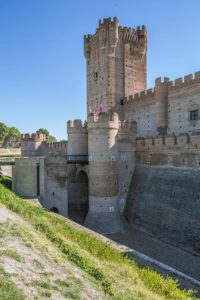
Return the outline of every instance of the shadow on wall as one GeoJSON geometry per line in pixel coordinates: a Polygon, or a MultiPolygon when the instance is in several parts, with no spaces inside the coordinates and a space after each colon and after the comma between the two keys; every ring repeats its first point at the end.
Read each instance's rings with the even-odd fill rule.
{"type": "Polygon", "coordinates": [[[80,171],[76,177],[75,180],[75,188],[72,188],[70,192],[69,190],[71,201],[69,201],[68,212],[69,218],[78,223],[83,224],[85,219],[88,212],[89,204],[89,182],[87,174],[83,171],[80,171]]]}
{"type": "Polygon", "coordinates": [[[52,207],[52,209],[51,207],[49,211],[52,212],[57,213],[55,214],[60,214],[58,208],[56,207],[52,207]]]}

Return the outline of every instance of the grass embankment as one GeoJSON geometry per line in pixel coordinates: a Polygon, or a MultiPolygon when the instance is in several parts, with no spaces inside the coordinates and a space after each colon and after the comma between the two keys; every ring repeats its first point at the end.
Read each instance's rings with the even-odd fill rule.
{"type": "MultiPolygon", "coordinates": [[[[0,183],[0,203],[12,211],[23,217],[28,222],[57,248],[60,253],[71,263],[87,274],[96,285],[103,290],[105,297],[102,299],[165,299],[169,300],[172,299],[181,300],[198,299],[192,295],[191,291],[183,291],[179,289],[177,282],[170,278],[165,279],[150,269],[141,268],[132,261],[125,257],[118,251],[111,246],[99,240],[95,237],[74,227],[71,223],[56,216],[18,197],[2,185],[0,183]]],[[[4,178],[3,183],[9,186],[9,182],[4,178]]],[[[14,299],[20,299],[20,297],[14,299]]],[[[1,285],[0,292],[1,294],[1,285]]]]}
{"type": "Polygon", "coordinates": [[[0,184],[4,185],[5,187],[11,190],[12,188],[12,179],[8,177],[4,176],[0,176],[0,184]]]}
{"type": "Polygon", "coordinates": [[[10,279],[10,275],[4,271],[4,270],[1,266],[0,269],[0,299],[3,300],[10,300],[12,299],[23,300],[25,299],[23,293],[10,279]]]}

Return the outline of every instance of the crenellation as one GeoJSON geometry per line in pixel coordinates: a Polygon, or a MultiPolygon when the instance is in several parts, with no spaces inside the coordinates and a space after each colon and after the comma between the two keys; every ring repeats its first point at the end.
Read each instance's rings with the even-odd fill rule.
{"type": "Polygon", "coordinates": [[[116,17],[112,17],[114,18],[108,18],[100,19],[99,22],[99,27],[104,27],[102,26],[108,27],[114,25],[115,27],[118,23],[118,18],[116,17]]]}
{"type": "Polygon", "coordinates": [[[192,81],[194,78],[194,74],[190,74],[185,76],[184,77],[184,82],[186,83],[192,81]]]}
{"type": "Polygon", "coordinates": [[[194,74],[194,79],[199,80],[200,78],[200,71],[196,72],[194,74]]]}
{"type": "Polygon", "coordinates": [[[154,95],[155,93],[155,88],[150,88],[145,91],[147,91],[147,95],[154,95]]]}
{"type": "Polygon", "coordinates": [[[184,79],[185,78],[181,77],[177,79],[175,79],[175,86],[178,86],[183,84],[184,83],[184,79]]]}
{"type": "Polygon", "coordinates": [[[88,129],[95,128],[118,128],[119,126],[119,118],[117,113],[113,112],[103,112],[96,115],[94,114],[90,114],[88,117],[88,129]]]}
{"type": "Polygon", "coordinates": [[[186,133],[184,133],[177,135],[168,135],[152,137],[137,137],[136,140],[137,151],[147,151],[145,150],[154,151],[166,151],[168,152],[169,150],[174,151],[179,151],[177,150],[186,151],[196,151],[194,152],[199,151],[200,145],[200,132],[195,132],[190,135],[186,133]]]}
{"type": "Polygon", "coordinates": [[[124,97],[124,102],[129,102],[133,101],[137,100],[136,101],[145,99],[150,97],[155,96],[155,90],[154,88],[150,88],[150,89],[145,90],[138,93],[136,93],[133,95],[127,96],[129,97],[124,97]]]}
{"type": "Polygon", "coordinates": [[[75,132],[87,132],[87,124],[86,120],[83,124],[82,121],[82,120],[77,119],[73,121],[69,120],[67,123],[67,128],[68,132],[72,133],[75,132]]]}
{"type": "Polygon", "coordinates": [[[181,77],[169,82],[168,84],[168,88],[170,89],[177,88],[183,88],[183,87],[188,85],[189,84],[194,84],[198,82],[199,84],[200,76],[200,71],[198,72],[193,73],[195,74],[190,74],[186,75],[183,77],[181,77]]]}
{"type": "Polygon", "coordinates": [[[52,143],[46,143],[46,147],[50,149],[66,149],[68,144],[67,142],[54,142],[52,143]]]}
{"type": "Polygon", "coordinates": [[[28,134],[30,133],[26,133],[21,135],[21,140],[25,142],[26,141],[30,141],[41,142],[45,141],[45,135],[41,133],[36,133],[28,134]]]}
{"type": "Polygon", "coordinates": [[[171,80],[167,77],[164,77],[163,80],[160,76],[159,78],[155,79],[155,86],[165,84],[163,83],[167,83],[171,80]]]}

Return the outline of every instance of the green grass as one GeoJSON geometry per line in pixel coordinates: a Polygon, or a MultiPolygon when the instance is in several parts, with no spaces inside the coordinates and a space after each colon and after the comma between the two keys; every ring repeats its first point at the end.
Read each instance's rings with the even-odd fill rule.
{"type": "Polygon", "coordinates": [[[0,256],[2,255],[12,258],[17,261],[19,262],[23,262],[24,260],[25,259],[14,250],[10,249],[8,249],[0,251],[0,256]]]}
{"type": "Polygon", "coordinates": [[[25,298],[24,294],[23,293],[10,279],[10,278],[9,274],[5,272],[3,268],[0,265],[0,300],[24,300],[25,298]]]}
{"type": "MultiPolygon", "coordinates": [[[[68,221],[51,214],[39,207],[35,206],[28,202],[18,197],[0,184],[0,203],[4,205],[9,209],[20,215],[30,223],[54,245],[67,260],[71,262],[87,274],[105,293],[105,298],[116,299],[156,299],[179,300],[198,299],[193,296],[191,291],[183,291],[179,289],[178,283],[171,278],[165,279],[153,271],[145,268],[141,268],[133,261],[123,256],[120,252],[109,245],[101,241],[92,235],[76,228],[68,221]],[[155,295],[160,295],[157,299],[155,295]]],[[[72,292],[68,290],[66,293],[72,292]]]]}
{"type": "Polygon", "coordinates": [[[4,176],[0,176],[0,184],[4,185],[5,187],[11,190],[12,190],[12,180],[8,177],[4,176]]]}
{"type": "Polygon", "coordinates": [[[53,292],[53,291],[57,291],[61,293],[62,295],[68,299],[75,299],[79,300],[80,298],[80,292],[82,287],[82,283],[78,280],[75,281],[73,278],[73,281],[70,281],[70,280],[67,282],[61,280],[49,281],[36,280],[32,281],[30,285],[35,287],[40,288],[40,294],[42,295],[49,294],[49,298],[53,292]]]}

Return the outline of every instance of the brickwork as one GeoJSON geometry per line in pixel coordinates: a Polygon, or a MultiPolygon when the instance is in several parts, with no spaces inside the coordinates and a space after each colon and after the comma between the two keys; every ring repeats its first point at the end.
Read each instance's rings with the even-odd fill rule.
{"type": "Polygon", "coordinates": [[[122,114],[122,110],[120,106],[120,99],[126,96],[140,91],[146,88],[146,30],[144,26],[142,28],[138,27],[136,30],[125,27],[119,27],[118,20],[115,16],[113,20],[109,18],[108,19],[100,20],[99,25],[94,35],[89,35],[84,37],[84,50],[87,66],[87,109],[89,113],[99,109],[100,101],[102,101],[103,111],[107,111],[113,109],[121,115],[122,114]]]}

